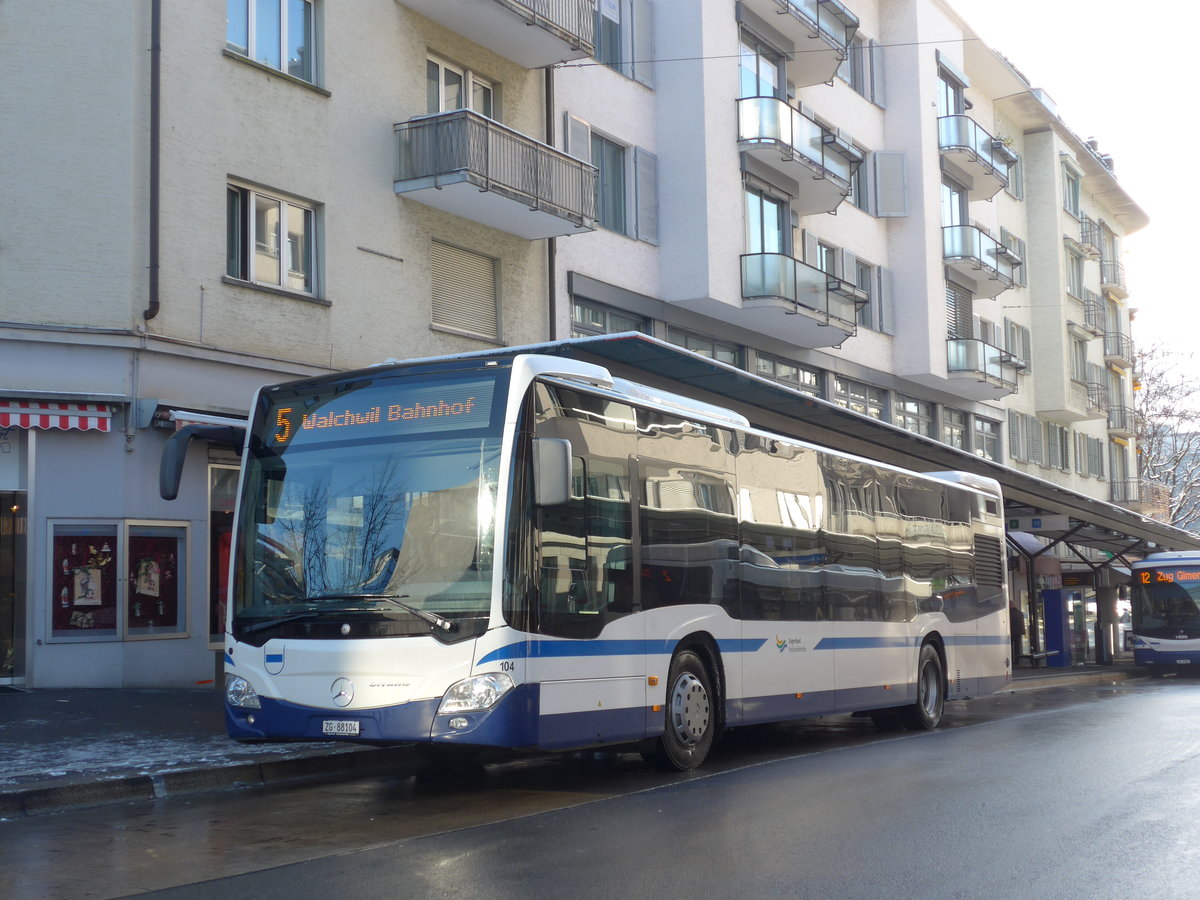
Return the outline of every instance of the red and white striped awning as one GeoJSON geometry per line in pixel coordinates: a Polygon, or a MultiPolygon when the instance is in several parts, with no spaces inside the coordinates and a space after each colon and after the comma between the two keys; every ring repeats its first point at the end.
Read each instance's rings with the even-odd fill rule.
{"type": "Polygon", "coordinates": [[[111,408],[106,404],[32,401],[0,399],[0,430],[9,427],[110,432],[111,428],[111,408]]]}

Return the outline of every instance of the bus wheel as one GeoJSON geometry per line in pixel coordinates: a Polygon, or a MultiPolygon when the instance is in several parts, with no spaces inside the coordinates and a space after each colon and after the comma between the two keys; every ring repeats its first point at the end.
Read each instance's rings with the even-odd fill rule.
{"type": "Polygon", "coordinates": [[[936,648],[929,642],[922,646],[919,656],[917,674],[917,703],[903,709],[901,713],[905,724],[910,730],[931,730],[937,727],[942,717],[945,699],[943,674],[941,660],[936,648]]]}
{"type": "Polygon", "coordinates": [[[686,650],[677,654],[672,661],[669,672],[664,732],[652,754],[646,755],[646,760],[661,768],[685,771],[696,768],[703,763],[713,744],[716,727],[713,692],[709,675],[700,657],[692,651],[686,650]]]}

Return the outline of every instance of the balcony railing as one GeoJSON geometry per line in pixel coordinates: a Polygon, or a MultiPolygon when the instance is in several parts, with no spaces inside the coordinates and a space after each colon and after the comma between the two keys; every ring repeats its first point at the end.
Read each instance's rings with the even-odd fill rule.
{"type": "Polygon", "coordinates": [[[851,175],[857,165],[840,146],[836,135],[781,99],[769,97],[751,97],[737,100],[739,148],[766,164],[784,172],[801,183],[800,194],[792,205],[795,213],[802,215],[833,211],[849,192],[851,175]]]}
{"type": "Polygon", "coordinates": [[[1101,235],[1099,225],[1097,221],[1085,216],[1080,223],[1080,243],[1085,252],[1094,259],[1101,256],[1101,235]]]}
{"type": "Polygon", "coordinates": [[[743,0],[746,6],[770,24],[795,46],[796,51],[787,65],[787,78],[798,87],[810,86],[829,81],[835,74],[859,25],[859,19],[838,0],[743,0]]]}
{"type": "Polygon", "coordinates": [[[1099,295],[1084,287],[1082,300],[1084,307],[1084,327],[1093,334],[1097,336],[1104,333],[1105,327],[1105,310],[1103,302],[1099,295]]]}
{"type": "Polygon", "coordinates": [[[1101,288],[1118,295],[1122,300],[1128,296],[1124,266],[1119,260],[1101,259],[1101,288]]]}
{"type": "Polygon", "coordinates": [[[969,182],[968,199],[973,200],[984,200],[992,197],[1008,184],[1008,172],[1013,156],[1005,144],[995,138],[970,117],[965,115],[939,116],[938,123],[939,148],[944,158],[964,174],[969,182]]]}
{"type": "Polygon", "coordinates": [[[595,228],[596,168],[470,110],[456,111],[423,117],[397,125],[399,170],[394,189],[423,203],[529,239],[565,235],[595,228]]]}
{"type": "Polygon", "coordinates": [[[1014,392],[1017,387],[1017,369],[1010,354],[999,348],[978,339],[962,339],[952,338],[947,341],[947,372],[952,376],[972,375],[982,384],[988,387],[979,397],[1000,397],[1014,392]]]}
{"type": "Polygon", "coordinates": [[[992,298],[1014,285],[1014,263],[1008,252],[998,240],[975,226],[960,225],[943,227],[943,256],[948,265],[974,281],[978,287],[973,293],[977,296],[992,298]]]}
{"type": "Polygon", "coordinates": [[[471,2],[456,0],[400,0],[404,5],[484,47],[529,69],[594,55],[595,0],[478,0],[471,2]]]}
{"type": "Polygon", "coordinates": [[[1109,405],[1107,412],[1108,430],[1117,433],[1128,436],[1134,435],[1136,431],[1136,420],[1133,408],[1122,404],[1109,405]]]}
{"type": "Polygon", "coordinates": [[[1167,512],[1170,506],[1171,488],[1165,484],[1145,479],[1125,479],[1110,482],[1110,501],[1117,504],[1137,504],[1139,508],[1167,512]]]}
{"type": "Polygon", "coordinates": [[[1125,333],[1109,331],[1104,333],[1104,356],[1106,362],[1119,362],[1127,364],[1132,364],[1135,358],[1133,340],[1125,333]]]}
{"type": "Polygon", "coordinates": [[[779,253],[750,253],[741,256],[742,292],[744,300],[785,300],[799,307],[794,311],[817,317],[821,322],[835,327],[851,335],[857,331],[857,311],[870,300],[867,295],[850,284],[785,254],[779,253]]]}

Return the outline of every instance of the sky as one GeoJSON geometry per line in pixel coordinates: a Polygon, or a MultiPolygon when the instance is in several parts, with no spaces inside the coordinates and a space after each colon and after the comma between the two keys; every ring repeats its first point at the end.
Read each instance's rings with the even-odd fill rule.
{"type": "MultiPolygon", "coordinates": [[[[1112,155],[1118,181],[1150,218],[1150,225],[1123,240],[1122,251],[1131,305],[1137,311],[1131,334],[1138,348],[1157,344],[1182,358],[1190,355],[1200,328],[1200,303],[1192,286],[1199,280],[1185,265],[1188,259],[1200,262],[1200,159],[1200,129],[1192,117],[1197,89],[1194,59],[1200,55],[1200,46],[1193,43],[1200,30],[1200,8],[1186,3],[1148,4],[1139,15],[1137,3],[1108,0],[947,0],[977,34],[1055,101],[1061,118],[1080,138],[1097,138],[1100,152],[1112,155]]],[[[1200,356],[1178,363],[1200,379],[1200,356]]]]}

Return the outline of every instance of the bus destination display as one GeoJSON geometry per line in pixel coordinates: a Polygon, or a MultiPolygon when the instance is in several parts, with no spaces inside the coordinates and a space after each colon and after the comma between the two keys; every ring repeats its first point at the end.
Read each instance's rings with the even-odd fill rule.
{"type": "Polygon", "coordinates": [[[1162,569],[1143,570],[1138,573],[1138,582],[1143,585],[1182,583],[1187,584],[1200,584],[1200,568],[1160,568],[1162,569]]]}
{"type": "Polygon", "coordinates": [[[441,384],[384,383],[340,394],[332,398],[296,396],[274,402],[267,412],[272,428],[267,439],[268,446],[307,445],[335,441],[465,430],[486,426],[491,418],[494,381],[485,379],[441,384]]]}

